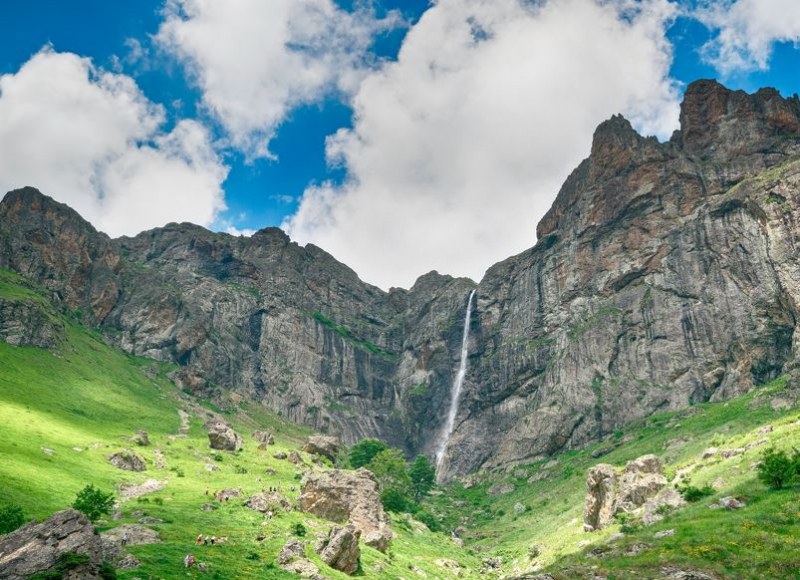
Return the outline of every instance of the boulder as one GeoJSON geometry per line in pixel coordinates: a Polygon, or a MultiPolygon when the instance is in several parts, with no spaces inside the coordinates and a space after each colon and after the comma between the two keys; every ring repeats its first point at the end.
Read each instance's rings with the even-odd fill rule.
{"type": "Polygon", "coordinates": [[[302,578],[308,578],[317,579],[321,578],[318,567],[306,558],[304,544],[296,539],[290,539],[282,548],[277,559],[278,564],[285,570],[299,574],[302,578]]]}
{"type": "Polygon", "coordinates": [[[487,494],[491,496],[505,495],[514,491],[514,486],[509,483],[505,483],[501,484],[498,484],[491,487],[487,490],[487,494]]]}
{"type": "Polygon", "coordinates": [[[291,511],[291,503],[283,496],[277,492],[272,492],[266,493],[262,492],[251,496],[247,501],[246,506],[253,510],[258,511],[262,513],[282,511],[291,511]]]}
{"type": "Polygon", "coordinates": [[[213,495],[217,501],[222,502],[232,499],[240,498],[242,495],[242,490],[234,488],[227,488],[215,492],[213,495]]]}
{"type": "Polygon", "coordinates": [[[140,430],[135,433],[131,439],[131,442],[139,446],[149,446],[150,444],[149,436],[147,432],[143,430],[140,430]]]}
{"type": "Polygon", "coordinates": [[[299,464],[303,463],[303,461],[301,457],[297,451],[291,451],[288,456],[287,459],[289,462],[295,465],[299,465],[299,464]]]}
{"type": "Polygon", "coordinates": [[[268,445],[275,445],[274,435],[270,432],[261,431],[257,431],[252,433],[252,439],[259,443],[259,449],[263,450],[267,448],[268,445]]]}
{"type": "Polygon", "coordinates": [[[123,537],[127,534],[128,538],[128,545],[144,545],[161,543],[161,540],[157,532],[141,524],[125,524],[102,533],[101,538],[106,541],[113,543],[120,544],[123,537]]]}
{"type": "Polygon", "coordinates": [[[128,449],[108,455],[108,460],[111,464],[120,469],[129,471],[140,472],[146,470],[146,463],[139,455],[128,449]]]}
{"type": "Polygon", "coordinates": [[[335,470],[308,472],[303,481],[299,504],[300,510],[337,523],[351,523],[359,530],[364,538],[364,543],[383,552],[388,548],[392,535],[389,525],[389,520],[380,501],[377,481],[372,473],[363,468],[355,471],[335,470]]]}
{"type": "Polygon", "coordinates": [[[619,481],[619,493],[617,505],[617,512],[626,512],[633,511],[642,506],[651,498],[657,495],[660,490],[667,486],[667,480],[664,475],[663,466],[660,459],[654,455],[645,455],[627,463],[624,472],[619,481]]]}
{"type": "Polygon", "coordinates": [[[304,452],[325,457],[334,463],[340,448],[340,443],[337,437],[315,435],[309,437],[303,449],[304,452]]]}
{"type": "Polygon", "coordinates": [[[612,520],[616,509],[617,499],[617,474],[613,466],[606,464],[598,464],[590,469],[586,481],[586,493],[584,509],[584,530],[589,531],[595,531],[606,527],[612,520]]]}
{"type": "Polygon", "coordinates": [[[284,452],[279,451],[275,453],[274,452],[273,457],[276,459],[282,460],[287,459],[287,454],[284,452]]]}
{"type": "Polygon", "coordinates": [[[361,533],[354,525],[350,524],[342,527],[334,526],[318,552],[323,561],[333,568],[350,575],[354,574],[360,566],[360,555],[359,540],[361,533]]]}
{"type": "Polygon", "coordinates": [[[231,451],[237,451],[242,448],[243,440],[230,426],[223,422],[218,420],[212,420],[205,425],[208,435],[210,446],[213,449],[231,451]]]}
{"type": "Polygon", "coordinates": [[[0,537],[0,578],[11,580],[21,580],[40,572],[55,572],[62,571],[64,580],[87,580],[100,579],[99,570],[103,559],[101,538],[95,534],[93,525],[84,515],[72,508],[57,513],[42,523],[31,523],[9,534],[0,537]],[[82,554],[88,559],[84,562],[71,567],[64,560],[66,554],[82,554]]]}
{"type": "Polygon", "coordinates": [[[646,525],[651,525],[663,519],[663,511],[666,505],[669,510],[678,509],[685,506],[686,502],[680,493],[675,488],[667,486],[660,490],[656,496],[647,500],[644,507],[643,522],[646,525]]]}

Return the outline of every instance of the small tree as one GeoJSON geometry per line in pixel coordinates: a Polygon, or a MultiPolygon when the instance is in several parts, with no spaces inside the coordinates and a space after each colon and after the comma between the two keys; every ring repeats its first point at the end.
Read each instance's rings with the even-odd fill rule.
{"type": "Polygon", "coordinates": [[[78,493],[72,507],[86,515],[92,523],[96,521],[102,516],[110,513],[114,503],[114,495],[111,493],[105,493],[89,484],[78,493]]]}
{"type": "Polygon", "coordinates": [[[387,443],[374,439],[364,439],[352,447],[348,457],[350,465],[354,470],[368,465],[377,454],[388,449],[387,443]]]}
{"type": "Polygon", "coordinates": [[[761,462],[757,467],[759,479],[771,488],[778,490],[792,484],[800,473],[800,452],[795,448],[791,457],[783,450],[778,451],[773,448],[764,451],[761,462]]]}
{"type": "Polygon", "coordinates": [[[435,467],[426,456],[420,454],[410,466],[408,471],[411,481],[411,489],[417,502],[431,490],[435,482],[436,472],[435,467]]]}
{"type": "Polygon", "coordinates": [[[410,510],[410,505],[407,496],[400,490],[394,487],[390,487],[383,490],[380,496],[381,502],[384,508],[388,511],[399,513],[402,512],[406,512],[410,510]]]}
{"type": "Polygon", "coordinates": [[[21,527],[25,522],[25,517],[20,507],[16,505],[9,505],[4,507],[0,508],[0,535],[7,534],[21,527]]]}
{"type": "Polygon", "coordinates": [[[395,489],[406,496],[411,491],[411,480],[406,461],[402,453],[399,449],[387,449],[377,454],[368,465],[367,468],[374,473],[381,489],[384,490],[391,488],[395,489]]]}

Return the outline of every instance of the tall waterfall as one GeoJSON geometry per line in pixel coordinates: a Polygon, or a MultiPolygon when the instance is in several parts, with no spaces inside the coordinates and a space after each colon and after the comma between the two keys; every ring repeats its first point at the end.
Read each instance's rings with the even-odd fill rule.
{"type": "Polygon", "coordinates": [[[474,290],[470,293],[465,315],[459,368],[451,388],[451,393],[450,404],[445,425],[441,434],[435,457],[436,461],[436,467],[438,472],[443,460],[448,444],[453,431],[463,384],[467,368],[467,362],[472,305],[476,290],[474,290]]]}

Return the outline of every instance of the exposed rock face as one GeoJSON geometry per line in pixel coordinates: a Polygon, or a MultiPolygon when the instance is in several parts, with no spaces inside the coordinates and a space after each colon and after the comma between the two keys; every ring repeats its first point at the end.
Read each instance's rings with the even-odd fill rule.
{"type": "Polygon", "coordinates": [[[9,299],[0,297],[0,340],[16,346],[32,346],[50,349],[54,348],[63,340],[65,333],[64,325],[49,312],[49,308],[35,299],[9,299]]]}
{"type": "Polygon", "coordinates": [[[93,527],[87,518],[78,511],[70,509],[55,514],[47,520],[39,524],[31,523],[10,534],[0,537],[0,577],[11,580],[21,580],[39,572],[54,571],[58,569],[60,556],[69,553],[85,554],[90,559],[87,563],[66,571],[63,577],[68,580],[87,579],[99,579],[99,569],[102,562],[102,548],[100,536],[96,535],[93,527]]]}
{"type": "Polygon", "coordinates": [[[122,451],[111,454],[108,458],[109,462],[116,467],[123,470],[139,472],[146,470],[146,463],[141,457],[131,450],[127,449],[122,451]]]}
{"type": "Polygon", "coordinates": [[[586,496],[584,508],[584,530],[589,531],[599,530],[605,527],[611,522],[616,511],[617,491],[617,474],[613,466],[606,464],[600,464],[590,468],[586,482],[586,496]]]}
{"type": "Polygon", "coordinates": [[[208,435],[210,447],[213,449],[231,451],[237,451],[242,448],[243,441],[241,437],[229,426],[222,421],[213,420],[205,425],[208,435]]]}
{"type": "Polygon", "coordinates": [[[354,574],[360,566],[360,556],[359,539],[362,532],[352,525],[342,527],[334,526],[330,531],[328,536],[319,552],[320,556],[324,562],[333,568],[350,575],[354,574]]]}
{"type": "Polygon", "coordinates": [[[659,507],[665,505],[673,508],[682,507],[685,503],[680,495],[672,488],[667,488],[667,480],[664,475],[662,461],[655,455],[645,455],[627,463],[623,472],[619,474],[613,466],[606,464],[599,464],[589,470],[586,482],[586,495],[584,509],[584,531],[595,531],[606,527],[617,513],[629,513],[643,516],[644,523],[648,525],[660,520],[659,507]]]}
{"type": "Polygon", "coordinates": [[[306,557],[304,544],[300,541],[296,539],[290,539],[282,548],[277,559],[278,564],[284,569],[298,574],[302,577],[315,579],[322,578],[318,573],[319,569],[306,557]]]}
{"type": "Polygon", "coordinates": [[[378,491],[378,486],[373,474],[364,468],[356,471],[333,470],[321,472],[310,472],[305,475],[299,500],[299,507],[303,511],[337,523],[351,523],[363,534],[366,544],[383,552],[387,549],[392,536],[389,526],[389,520],[383,509],[378,491]]]}
{"type": "MultiPolygon", "coordinates": [[[[688,86],[681,112],[681,129],[666,143],[638,135],[623,117],[615,117],[597,127],[589,157],[567,178],[552,207],[537,226],[538,243],[533,248],[493,266],[478,286],[470,328],[469,365],[443,479],[482,467],[513,463],[589,443],[636,419],[696,402],[729,398],[773,378],[796,362],[797,343],[794,339],[800,293],[799,235],[800,191],[800,101],[767,88],[751,95],[706,80],[688,86]]],[[[446,414],[450,386],[457,370],[464,309],[474,282],[429,272],[408,289],[385,292],[360,281],[354,272],[314,245],[299,246],[274,227],[247,238],[216,234],[189,224],[175,224],[112,241],[66,207],[28,188],[9,193],[0,204],[0,264],[45,286],[67,308],[79,310],[127,352],[180,364],[183,387],[201,391],[214,383],[266,404],[290,419],[340,437],[347,445],[365,437],[378,437],[413,454],[431,453],[446,414]]]]}
{"type": "Polygon", "coordinates": [[[308,453],[323,456],[334,462],[340,449],[340,442],[336,437],[314,435],[309,437],[302,450],[308,453]]]}

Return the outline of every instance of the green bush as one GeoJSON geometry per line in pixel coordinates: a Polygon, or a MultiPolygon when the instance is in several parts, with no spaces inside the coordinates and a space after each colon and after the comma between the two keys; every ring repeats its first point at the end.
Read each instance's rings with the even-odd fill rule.
{"type": "Polygon", "coordinates": [[[0,535],[7,534],[21,527],[25,522],[25,517],[20,507],[16,505],[8,505],[0,509],[0,535]]]}
{"type": "Polygon", "coordinates": [[[409,511],[410,503],[406,493],[402,490],[394,487],[390,487],[382,490],[380,497],[383,508],[390,512],[400,513],[409,511]]]}
{"type": "Polygon", "coordinates": [[[304,537],[307,533],[307,531],[304,525],[303,524],[298,522],[292,526],[292,533],[296,536],[300,537],[304,537]]]}
{"type": "Polygon", "coordinates": [[[117,580],[117,576],[116,571],[112,564],[108,562],[104,561],[100,568],[99,575],[102,580],[117,580]]]}
{"type": "Polygon", "coordinates": [[[364,439],[352,447],[348,457],[350,465],[354,470],[368,465],[373,459],[377,455],[381,452],[389,449],[388,445],[381,441],[374,439],[364,439]]]}
{"type": "Polygon", "coordinates": [[[437,518],[430,512],[424,509],[420,509],[414,514],[414,518],[419,521],[426,525],[430,530],[434,532],[441,531],[441,525],[437,518]]]}
{"type": "Polygon", "coordinates": [[[72,507],[86,515],[91,522],[95,522],[103,515],[109,514],[114,504],[114,495],[111,493],[105,493],[89,484],[78,493],[72,507]]]}
{"type": "Polygon", "coordinates": [[[710,486],[706,485],[701,488],[691,485],[687,485],[678,489],[684,499],[688,502],[693,503],[698,501],[715,493],[714,489],[710,486]]]}
{"type": "Polygon", "coordinates": [[[778,451],[773,448],[764,451],[761,462],[757,467],[759,479],[771,488],[778,490],[795,483],[800,473],[800,452],[794,448],[791,456],[782,450],[778,451]]]}
{"type": "Polygon", "coordinates": [[[409,467],[408,471],[411,481],[411,489],[417,502],[430,491],[435,483],[435,466],[430,462],[426,456],[420,454],[409,467]]]}

